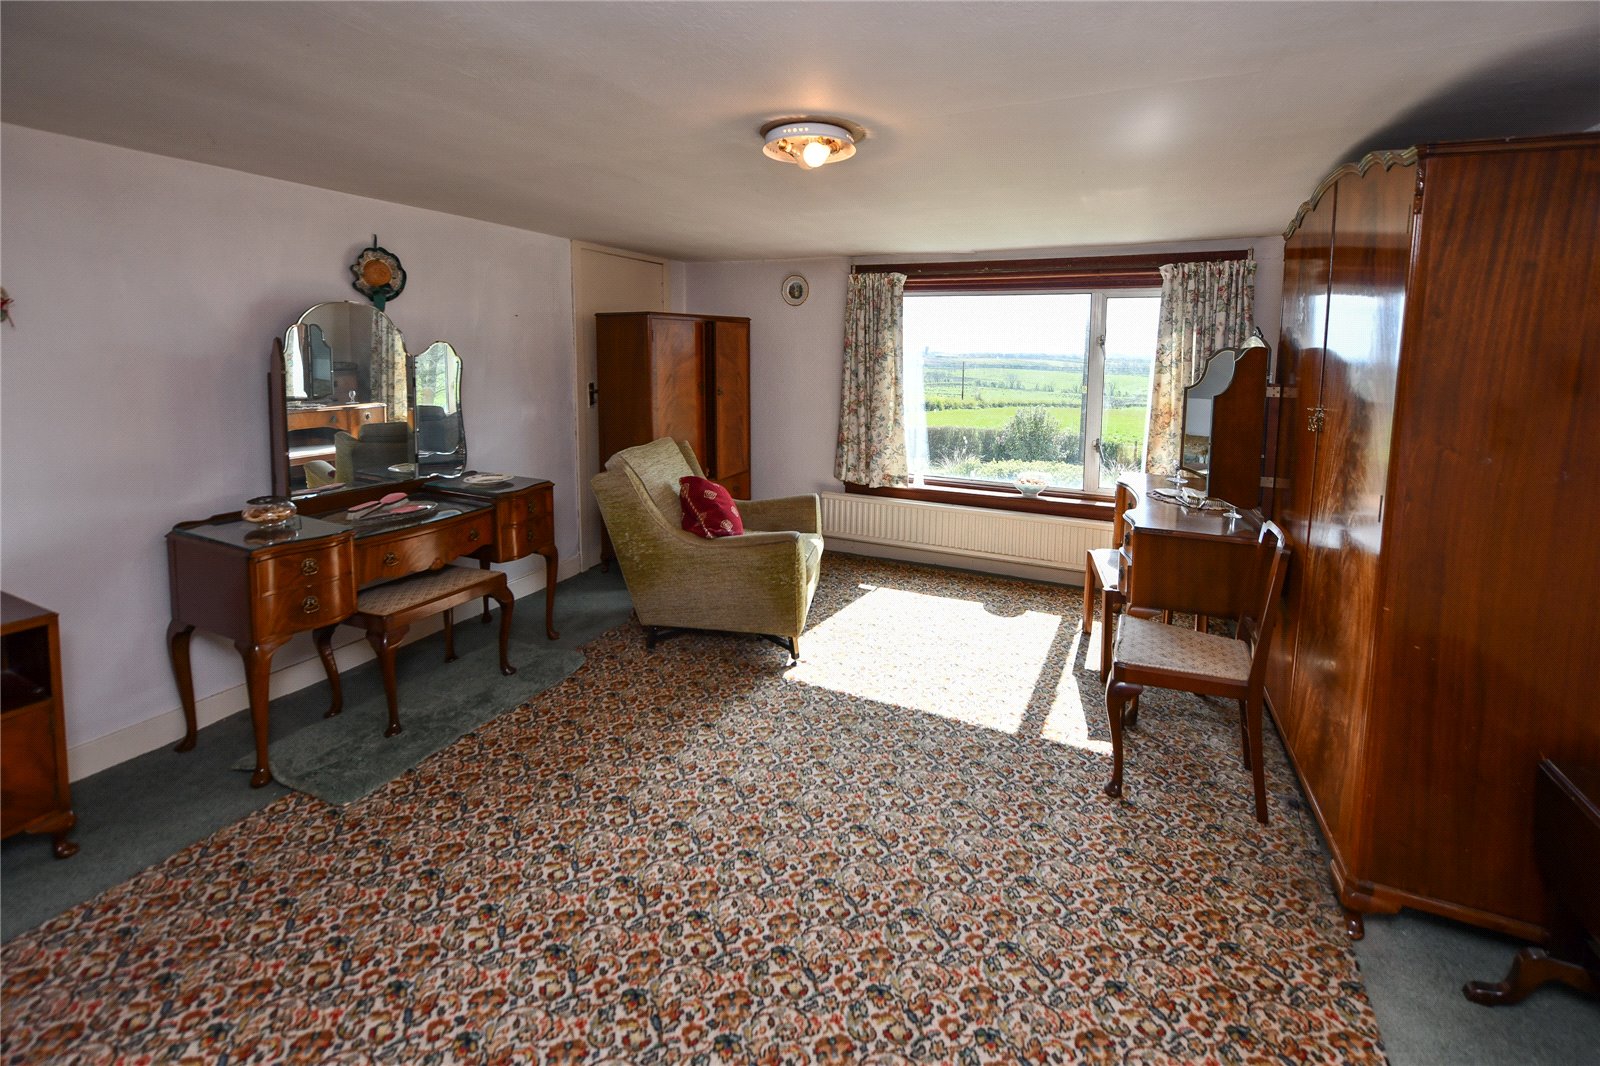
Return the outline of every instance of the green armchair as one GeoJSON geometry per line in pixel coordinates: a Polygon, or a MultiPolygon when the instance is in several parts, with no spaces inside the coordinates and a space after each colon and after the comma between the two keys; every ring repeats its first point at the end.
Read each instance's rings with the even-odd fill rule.
{"type": "Polygon", "coordinates": [[[819,578],[823,547],[818,496],[808,495],[737,503],[746,531],[743,535],[706,539],[681,529],[679,478],[705,475],[688,444],[663,438],[616,453],[592,483],[607,529],[649,648],[682,630],[704,630],[758,634],[785,648],[793,660],[798,660],[798,643],[819,578]]]}

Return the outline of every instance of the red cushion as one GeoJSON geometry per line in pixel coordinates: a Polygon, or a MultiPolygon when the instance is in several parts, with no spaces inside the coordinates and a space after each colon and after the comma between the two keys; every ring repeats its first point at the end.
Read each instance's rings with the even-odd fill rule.
{"type": "Polygon", "coordinates": [[[682,513],[682,528],[705,538],[739,535],[744,532],[742,519],[732,497],[725,487],[708,479],[694,476],[680,477],[680,498],[682,513]]]}

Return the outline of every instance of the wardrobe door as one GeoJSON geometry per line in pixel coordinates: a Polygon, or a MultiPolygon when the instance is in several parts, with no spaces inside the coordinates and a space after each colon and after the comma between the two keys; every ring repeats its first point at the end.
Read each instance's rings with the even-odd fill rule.
{"type": "Polygon", "coordinates": [[[1541,757],[1600,766],[1600,717],[1593,692],[1600,628],[1600,468],[1592,454],[1600,413],[1600,142],[1593,137],[1424,155],[1424,199],[1401,394],[1390,527],[1398,532],[1386,549],[1384,635],[1376,670],[1374,694],[1391,708],[1381,719],[1380,784],[1389,797],[1389,830],[1374,848],[1374,876],[1417,893],[1528,924],[1545,921],[1531,835],[1536,764],[1541,757]]]}
{"type": "Polygon", "coordinates": [[[1327,306],[1327,332],[1321,359],[1322,392],[1312,416],[1316,439],[1309,525],[1299,549],[1304,572],[1300,593],[1295,668],[1290,702],[1303,717],[1298,743],[1301,769],[1317,799],[1332,842],[1348,870],[1359,871],[1365,838],[1360,831],[1369,716],[1367,700],[1377,618],[1376,586],[1405,289],[1416,178],[1415,166],[1399,165],[1347,173],[1339,182],[1327,306]]]}
{"type": "Polygon", "coordinates": [[[650,330],[651,433],[645,440],[667,437],[688,442],[697,457],[708,455],[707,412],[706,395],[708,370],[704,347],[705,322],[687,317],[653,315],[649,318],[650,330]]]}
{"type": "Polygon", "coordinates": [[[1281,332],[1278,361],[1280,393],[1275,458],[1273,516],[1285,533],[1292,556],[1286,578],[1280,625],[1269,652],[1267,694],[1291,752],[1300,753],[1297,740],[1303,729],[1303,714],[1290,701],[1295,649],[1305,573],[1305,548],[1309,526],[1316,437],[1308,427],[1308,414],[1320,403],[1322,350],[1326,333],[1327,296],[1337,189],[1331,187],[1286,240],[1281,332]]]}
{"type": "Polygon", "coordinates": [[[728,488],[733,497],[749,500],[751,489],[750,466],[750,350],[749,346],[750,326],[747,320],[710,320],[705,325],[711,368],[711,422],[713,477],[728,488]]]}

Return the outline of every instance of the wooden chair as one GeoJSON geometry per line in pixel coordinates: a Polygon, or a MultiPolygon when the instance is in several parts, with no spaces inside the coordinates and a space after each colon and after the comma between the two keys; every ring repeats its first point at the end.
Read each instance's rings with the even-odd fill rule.
{"type": "Polygon", "coordinates": [[[1258,593],[1248,601],[1259,605],[1253,614],[1238,618],[1238,639],[1182,628],[1125,613],[1117,629],[1106,692],[1113,751],[1113,775],[1104,792],[1113,798],[1122,796],[1123,743],[1124,727],[1137,725],[1137,698],[1146,686],[1233,698],[1239,702],[1244,764],[1253,774],[1256,820],[1267,823],[1262,742],[1262,692],[1269,648],[1288,557],[1281,529],[1267,521],[1261,531],[1255,579],[1258,593]]]}
{"type": "Polygon", "coordinates": [[[342,692],[330,638],[340,624],[362,627],[379,660],[388,707],[388,725],[384,735],[391,737],[400,733],[395,666],[396,649],[412,623],[435,614],[444,614],[445,662],[455,661],[452,608],[485,597],[493,597],[501,606],[499,641],[500,669],[505,676],[516,673],[507,656],[514,600],[503,572],[448,566],[441,569],[417,574],[359,591],[356,612],[340,622],[315,630],[314,640],[325,667],[332,692],[332,703],[325,716],[333,717],[342,711],[342,692]]]}
{"type": "MultiPolygon", "coordinates": [[[[1084,575],[1084,605],[1081,627],[1085,636],[1091,636],[1095,593],[1099,592],[1101,626],[1100,630],[1099,679],[1102,685],[1106,683],[1111,661],[1116,618],[1120,612],[1126,610],[1126,598],[1122,590],[1122,552],[1116,548],[1096,548],[1087,551],[1084,575]]],[[[1145,618],[1160,617],[1164,621],[1171,621],[1171,612],[1134,608],[1131,612],[1145,618]]],[[[1197,617],[1196,628],[1203,628],[1203,619],[1197,617]]]]}

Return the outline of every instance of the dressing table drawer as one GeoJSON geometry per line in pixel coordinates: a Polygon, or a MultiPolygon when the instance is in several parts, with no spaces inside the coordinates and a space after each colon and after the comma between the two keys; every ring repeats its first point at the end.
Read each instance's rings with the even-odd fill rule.
{"type": "Polygon", "coordinates": [[[349,541],[289,554],[284,554],[261,560],[256,565],[256,591],[258,595],[270,595],[290,590],[332,583],[348,579],[354,568],[354,553],[349,541]]]}
{"type": "Polygon", "coordinates": [[[254,602],[262,632],[285,635],[336,623],[355,611],[356,590],[347,578],[340,577],[295,588],[289,587],[263,595],[254,602]]]}
{"type": "Polygon", "coordinates": [[[549,483],[542,483],[509,498],[497,501],[496,518],[498,529],[490,561],[503,562],[521,558],[538,551],[554,550],[553,524],[552,487],[549,483]]]}
{"type": "Polygon", "coordinates": [[[372,538],[358,543],[356,564],[358,584],[362,586],[440,567],[463,555],[467,555],[492,542],[494,529],[492,513],[485,511],[445,524],[434,525],[422,530],[408,530],[394,537],[372,538]]]}

